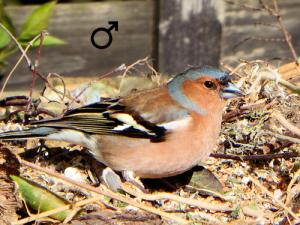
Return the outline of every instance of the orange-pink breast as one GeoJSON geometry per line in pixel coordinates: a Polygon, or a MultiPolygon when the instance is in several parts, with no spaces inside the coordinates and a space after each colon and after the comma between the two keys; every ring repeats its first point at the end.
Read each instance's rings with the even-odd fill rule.
{"type": "Polygon", "coordinates": [[[197,114],[193,115],[193,122],[176,132],[171,133],[167,138],[167,141],[156,143],[150,141],[146,139],[139,139],[117,136],[102,136],[97,139],[99,148],[93,150],[97,158],[102,162],[113,169],[118,171],[127,170],[131,170],[137,175],[144,178],[158,178],[176,175],[182,173],[191,168],[201,161],[204,161],[212,151],[216,143],[220,131],[222,110],[220,110],[212,115],[200,116],[197,114]]]}

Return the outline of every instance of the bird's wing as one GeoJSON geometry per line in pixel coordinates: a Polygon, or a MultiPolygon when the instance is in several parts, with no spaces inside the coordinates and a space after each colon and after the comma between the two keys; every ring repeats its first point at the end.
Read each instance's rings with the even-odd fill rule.
{"type": "Polygon", "coordinates": [[[182,107],[171,98],[169,94],[167,89],[163,87],[159,87],[159,88],[147,90],[140,92],[131,93],[130,95],[122,99],[121,98],[121,103],[127,107],[125,108],[133,114],[136,114],[142,117],[143,119],[155,124],[162,124],[179,121],[190,118],[190,113],[186,109],[182,107]]]}
{"type": "Polygon", "coordinates": [[[102,102],[92,104],[68,111],[62,117],[51,119],[32,122],[31,126],[49,127],[71,129],[82,131],[89,134],[112,135],[119,135],[137,138],[145,138],[150,139],[153,141],[163,141],[166,134],[166,130],[163,126],[159,126],[148,121],[136,114],[133,115],[126,111],[126,107],[118,102],[118,100],[107,100],[102,102]]]}
{"type": "Polygon", "coordinates": [[[125,98],[117,99],[109,99],[96,103],[78,108],[67,112],[60,118],[38,121],[32,124],[45,127],[63,128],[79,130],[89,134],[112,135],[119,135],[137,138],[146,138],[156,142],[164,141],[167,135],[177,129],[187,125],[190,122],[191,118],[187,111],[173,102],[165,89],[153,89],[135,93],[133,93],[125,98]]]}

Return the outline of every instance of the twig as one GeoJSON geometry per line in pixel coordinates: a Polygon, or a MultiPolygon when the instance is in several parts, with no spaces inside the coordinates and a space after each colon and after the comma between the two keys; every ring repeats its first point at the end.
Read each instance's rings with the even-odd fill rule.
{"type": "Polygon", "coordinates": [[[261,184],[260,183],[259,181],[251,176],[249,176],[249,178],[252,182],[254,184],[258,187],[266,194],[277,204],[285,210],[292,216],[295,218],[293,219],[300,220],[300,218],[288,207],[280,200],[276,199],[272,193],[268,190],[261,184]]]}
{"type": "Polygon", "coordinates": [[[261,5],[265,10],[266,11],[271,15],[273,16],[277,16],[277,11],[276,13],[275,9],[271,8],[267,3],[266,4],[264,0],[259,0],[259,2],[261,5]]]}
{"type": "Polygon", "coordinates": [[[245,114],[249,113],[249,111],[260,109],[269,109],[277,102],[273,101],[269,103],[267,105],[265,100],[264,102],[260,102],[251,104],[243,105],[239,108],[233,110],[223,114],[222,118],[223,122],[227,122],[234,118],[235,117],[245,114]]]}
{"type": "Polygon", "coordinates": [[[4,30],[14,41],[18,47],[21,52],[23,56],[23,58],[24,56],[26,60],[29,67],[31,65],[31,61],[27,55],[25,51],[21,45],[10,31],[0,22],[0,25],[3,30],[4,28],[4,30]]]}
{"type": "MultiPolygon", "coordinates": [[[[263,10],[269,13],[269,15],[275,17],[277,21],[278,25],[276,27],[282,32],[284,39],[283,39],[287,44],[293,57],[296,64],[299,65],[298,58],[297,54],[292,42],[292,37],[291,35],[283,23],[283,18],[281,14],[279,9],[277,0],[273,0],[273,7],[271,7],[263,0],[259,0],[261,7],[254,7],[249,5],[243,4],[238,4],[236,1],[226,0],[225,1],[230,4],[234,4],[239,6],[242,8],[258,11],[262,11],[263,10]]],[[[249,40],[270,41],[274,41],[278,42],[278,41],[282,42],[282,39],[276,38],[248,37],[241,41],[232,48],[235,49],[240,45],[249,40]]]]}
{"type": "Polygon", "coordinates": [[[281,84],[290,90],[295,93],[300,94],[300,86],[295,85],[283,79],[279,79],[279,83],[281,84]]]}
{"type": "MultiPolygon", "coordinates": [[[[65,83],[63,79],[63,77],[56,73],[50,73],[49,75],[48,73],[47,80],[51,78],[51,76],[57,77],[57,78],[61,80],[63,87],[63,92],[60,91],[56,89],[56,88],[51,85],[53,89],[54,88],[57,90],[57,93],[62,94],[62,97],[61,97],[58,95],[61,99],[61,101],[63,101],[67,94],[66,84],[65,83]]],[[[73,100],[74,99],[70,96],[68,96],[68,98],[73,100]]],[[[50,83],[49,81],[48,86],[50,83]]]]}
{"type": "Polygon", "coordinates": [[[300,128],[299,128],[292,124],[284,118],[284,116],[278,112],[274,112],[270,115],[273,117],[283,125],[283,126],[294,134],[300,137],[300,128]]]}
{"type": "Polygon", "coordinates": [[[287,153],[283,153],[264,155],[253,155],[245,156],[233,155],[217,153],[212,153],[211,152],[210,157],[226,159],[230,159],[240,161],[248,161],[263,160],[280,159],[278,158],[288,159],[292,158],[299,157],[299,154],[295,152],[285,152],[287,153]]]}
{"type": "MultiPolygon", "coordinates": [[[[114,193],[106,189],[105,190],[103,186],[99,186],[103,188],[96,188],[86,184],[75,181],[62,175],[26,161],[19,158],[20,163],[23,165],[39,171],[43,172],[77,186],[93,192],[113,198],[149,212],[156,214],[168,219],[181,223],[185,224],[189,221],[174,216],[168,213],[160,211],[152,207],[146,206],[136,202],[131,199],[126,198],[116,193],[114,193]]],[[[230,212],[235,211],[237,206],[233,206],[231,207],[227,205],[215,205],[211,203],[197,200],[193,199],[184,198],[179,196],[168,193],[161,193],[149,195],[150,194],[140,194],[133,191],[129,189],[123,185],[124,191],[125,191],[132,195],[145,200],[153,201],[161,199],[168,199],[180,202],[186,204],[214,211],[219,211],[230,212]]],[[[243,206],[242,209],[245,214],[246,215],[257,218],[260,217],[265,217],[267,216],[262,214],[258,215],[256,211],[247,206],[243,206]]]]}
{"type": "Polygon", "coordinates": [[[258,7],[255,7],[250,5],[244,4],[240,4],[235,1],[229,0],[225,0],[226,3],[234,5],[238,5],[240,7],[245,9],[249,9],[255,11],[262,11],[262,9],[258,7]]]}
{"type": "Polygon", "coordinates": [[[241,45],[248,41],[253,41],[253,40],[257,41],[272,42],[285,42],[285,39],[281,38],[274,38],[258,37],[247,37],[243,39],[233,46],[233,50],[235,50],[241,45]]]}
{"type": "MultiPolygon", "coordinates": [[[[22,54],[21,56],[13,68],[8,75],[4,83],[0,93],[0,98],[2,97],[4,90],[8,82],[8,81],[13,73],[20,63],[24,57],[26,58],[27,62],[27,63],[31,63],[26,54],[27,54],[27,52],[34,42],[39,38],[41,34],[38,35],[32,39],[26,47],[24,51],[22,47],[21,46],[22,51],[21,49],[22,54]]],[[[8,31],[11,36],[12,34],[8,31]]],[[[0,23],[0,26],[1,24],[4,28],[4,26],[0,23]]],[[[15,38],[13,39],[17,41],[15,38]]],[[[19,42],[18,45],[19,46],[20,46],[19,42]]]]}
{"type": "MultiPolygon", "coordinates": [[[[13,97],[8,97],[4,99],[0,100],[0,107],[17,106],[26,106],[28,103],[28,97],[26,96],[11,96],[13,97]]],[[[59,116],[59,115],[49,110],[42,108],[38,108],[33,114],[35,115],[44,114],[48,115],[52,117],[56,117],[59,116]]],[[[9,116],[10,116],[17,113],[25,111],[26,110],[17,110],[9,114],[9,116]]],[[[37,108],[37,104],[35,103],[33,103],[35,107],[36,108],[37,108]]]]}
{"type": "MultiPolygon", "coordinates": [[[[18,66],[24,57],[25,56],[23,52],[21,57],[20,57],[15,65],[10,72],[6,78],[4,83],[1,89],[0,95],[0,99],[1,98],[8,82],[8,81],[12,75],[15,70],[18,66]]],[[[25,55],[28,50],[30,46],[28,45],[25,50],[25,55]]]]}
{"type": "Polygon", "coordinates": [[[210,202],[206,201],[202,201],[194,199],[186,198],[176,195],[169,193],[163,192],[165,193],[160,193],[148,194],[136,192],[129,188],[124,185],[123,184],[122,189],[128,193],[138,198],[150,201],[155,201],[165,199],[171,200],[185,204],[197,207],[201,209],[204,209],[212,211],[231,212],[235,209],[234,207],[230,207],[230,205],[228,204],[214,204],[210,202]]]}
{"type": "MultiPolygon", "coordinates": [[[[41,54],[41,50],[44,38],[48,33],[44,31],[40,33],[40,41],[39,46],[36,53],[36,57],[34,65],[31,69],[32,73],[32,80],[30,89],[29,94],[29,99],[27,107],[27,111],[29,110],[32,104],[32,96],[34,87],[35,87],[37,75],[37,68],[40,60],[41,54]]],[[[32,44],[34,43],[33,41],[32,44]]]]}
{"type": "MultiPolygon", "coordinates": [[[[0,24],[1,28],[9,35],[18,47],[22,54],[16,64],[10,72],[5,81],[1,90],[0,95],[0,99],[2,95],[7,84],[7,83],[14,71],[17,67],[23,58],[25,58],[30,71],[32,72],[40,78],[46,83],[48,84],[50,89],[57,93],[63,94],[63,93],[55,89],[41,73],[36,69],[35,65],[32,65],[31,61],[27,55],[27,52],[34,42],[41,37],[42,33],[38,35],[30,41],[28,45],[26,46],[25,51],[23,48],[16,38],[13,35],[1,22],[0,24]]],[[[69,96],[66,97],[70,98],[69,96]]]]}
{"type": "Polygon", "coordinates": [[[286,200],[286,204],[289,205],[291,200],[292,200],[291,193],[292,195],[292,188],[294,184],[295,184],[297,180],[300,176],[300,169],[298,169],[296,173],[294,175],[287,188],[287,192],[286,190],[287,195],[286,200]]]}
{"type": "Polygon", "coordinates": [[[229,204],[219,204],[217,205],[210,202],[197,200],[195,199],[186,198],[176,195],[170,193],[166,193],[148,194],[136,192],[123,185],[122,188],[124,191],[138,198],[150,201],[155,201],[165,199],[176,201],[180,203],[185,204],[203,209],[213,211],[231,212],[235,211],[237,207],[241,207],[245,215],[246,215],[257,218],[262,217],[267,217],[266,215],[262,214],[258,215],[256,211],[247,206],[243,206],[237,205],[229,206],[229,204]]]}
{"type": "Polygon", "coordinates": [[[289,136],[276,133],[269,131],[265,131],[261,133],[262,135],[267,134],[265,135],[270,135],[276,137],[276,138],[288,141],[298,144],[300,144],[300,139],[298,138],[291,137],[289,136]]]}
{"type": "Polygon", "coordinates": [[[43,108],[38,108],[36,111],[36,115],[44,114],[52,117],[58,117],[59,115],[54,112],[51,111],[43,108]]]}
{"type": "Polygon", "coordinates": [[[13,97],[8,97],[4,99],[1,99],[0,102],[0,107],[15,106],[24,106],[26,105],[28,101],[28,97],[26,96],[11,96],[13,97]]]}
{"type": "Polygon", "coordinates": [[[291,35],[286,28],[283,23],[283,19],[278,6],[277,0],[273,0],[273,3],[275,11],[277,14],[276,16],[280,27],[283,33],[287,43],[289,47],[294,59],[296,64],[299,65],[298,58],[296,51],[292,43],[292,37],[291,35]]]}
{"type": "Polygon", "coordinates": [[[277,82],[289,89],[295,93],[300,94],[300,86],[297,86],[281,78],[281,76],[277,71],[267,68],[264,70],[259,72],[259,79],[272,80],[277,82]]]}
{"type": "Polygon", "coordinates": [[[0,24],[1,28],[9,35],[18,47],[22,54],[21,56],[13,68],[10,72],[5,81],[1,90],[0,95],[0,99],[2,95],[7,84],[7,83],[14,71],[22,60],[24,57],[26,60],[30,71],[36,71],[36,73],[40,78],[45,79],[42,75],[35,70],[35,68],[31,63],[31,61],[27,55],[27,52],[34,42],[39,38],[40,38],[41,34],[38,35],[32,39],[26,47],[24,51],[23,47],[21,45],[9,30],[1,23],[0,24]]]}
{"type": "Polygon", "coordinates": [[[93,83],[106,77],[114,73],[115,72],[122,70],[124,65],[122,63],[122,65],[115,69],[106,73],[107,74],[102,75],[101,74],[98,78],[94,80],[89,82],[86,86],[86,87],[81,90],[72,100],[69,105],[70,106],[76,101],[77,101],[80,96],[89,88],[90,88],[93,83]]]}
{"type": "Polygon", "coordinates": [[[190,222],[186,220],[173,215],[172,214],[161,211],[153,207],[148,206],[144,205],[126,197],[122,196],[119,194],[106,189],[102,186],[98,188],[93,187],[87,184],[81,183],[73,180],[55,172],[49,170],[36,165],[21,159],[19,159],[20,163],[25,166],[32,168],[32,169],[44,172],[50,175],[65,181],[71,184],[99,194],[104,195],[117,200],[124,202],[128,204],[149,212],[153,213],[162,217],[176,222],[180,224],[187,224],[190,222]]]}
{"type": "Polygon", "coordinates": [[[119,93],[120,91],[122,86],[122,82],[129,71],[135,67],[137,65],[147,62],[148,58],[149,57],[145,57],[145,58],[137,60],[137,61],[128,66],[127,66],[122,75],[121,80],[119,86],[119,93]]]}
{"type": "Polygon", "coordinates": [[[283,23],[283,19],[279,9],[277,0],[273,0],[273,8],[269,7],[264,1],[265,0],[260,0],[261,5],[262,5],[267,12],[272,16],[276,17],[278,24],[284,36],[286,42],[288,46],[296,64],[299,65],[298,58],[296,51],[292,43],[292,37],[283,23]]]}
{"type": "Polygon", "coordinates": [[[153,73],[155,77],[155,80],[154,81],[158,84],[156,85],[160,85],[160,77],[161,77],[158,73],[154,68],[148,61],[147,59],[145,62],[145,63],[147,66],[153,73]]]}
{"type": "Polygon", "coordinates": [[[279,29],[280,29],[280,26],[277,24],[268,23],[264,22],[257,22],[253,25],[258,26],[262,26],[273,27],[279,29]]]}

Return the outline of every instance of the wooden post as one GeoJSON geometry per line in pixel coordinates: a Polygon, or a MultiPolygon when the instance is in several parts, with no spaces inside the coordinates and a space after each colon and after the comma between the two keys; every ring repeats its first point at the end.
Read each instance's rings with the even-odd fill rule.
{"type": "Polygon", "coordinates": [[[190,66],[207,65],[218,66],[220,57],[222,25],[220,19],[222,17],[224,7],[221,0],[160,0],[159,25],[159,45],[159,49],[157,58],[158,62],[158,68],[161,73],[174,74],[182,71],[190,66]]]}

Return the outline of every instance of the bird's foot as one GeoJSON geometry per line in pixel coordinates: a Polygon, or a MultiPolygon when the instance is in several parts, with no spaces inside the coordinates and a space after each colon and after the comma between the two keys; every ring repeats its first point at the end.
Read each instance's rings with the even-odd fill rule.
{"type": "MultiPolygon", "coordinates": [[[[124,190],[122,181],[121,180],[119,175],[114,172],[111,168],[107,167],[102,172],[102,178],[106,186],[111,190],[115,192],[122,190],[126,192],[126,190],[124,190]]],[[[125,180],[126,181],[130,183],[136,187],[140,190],[145,193],[147,193],[147,191],[141,181],[136,177],[135,178],[134,172],[130,171],[122,171],[122,175],[125,180]]]]}
{"type": "Polygon", "coordinates": [[[139,189],[143,192],[146,193],[147,191],[144,186],[142,182],[140,181],[138,177],[136,177],[133,171],[129,171],[125,170],[126,171],[122,171],[122,175],[125,180],[133,185],[139,189]]]}
{"type": "Polygon", "coordinates": [[[114,192],[118,192],[118,191],[122,190],[122,182],[119,175],[114,172],[111,168],[107,167],[102,172],[102,178],[105,184],[108,188],[114,192]]]}

